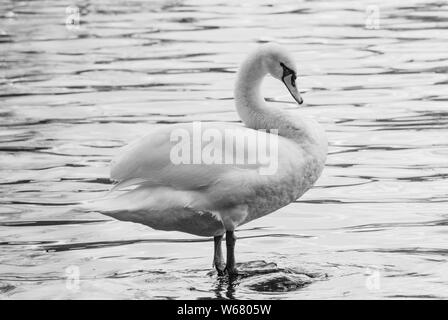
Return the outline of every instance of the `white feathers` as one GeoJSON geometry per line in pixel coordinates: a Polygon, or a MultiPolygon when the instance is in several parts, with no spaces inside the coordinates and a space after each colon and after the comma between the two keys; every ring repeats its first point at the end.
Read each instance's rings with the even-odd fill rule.
{"type": "MultiPolygon", "coordinates": [[[[195,129],[189,123],[162,126],[152,131],[146,136],[121,150],[112,164],[111,179],[118,181],[107,197],[91,204],[91,208],[95,210],[118,219],[142,223],[157,229],[182,231],[200,235],[217,235],[264,215],[272,212],[296,199],[312,186],[319,176],[324,166],[327,149],[325,134],[316,122],[307,120],[296,113],[289,114],[279,109],[268,107],[260,94],[260,87],[263,77],[269,72],[273,73],[280,72],[276,64],[285,63],[295,70],[292,58],[278,46],[263,46],[259,51],[251,55],[240,68],[235,93],[237,110],[247,127],[225,123],[202,123],[202,128],[214,130],[213,136],[228,137],[227,129],[239,130],[239,134],[252,136],[261,132],[255,130],[278,130],[279,136],[275,146],[268,147],[269,152],[276,155],[277,166],[271,174],[264,175],[260,173],[261,163],[239,163],[237,154],[229,154],[229,148],[222,148],[223,159],[228,156],[231,163],[207,163],[201,162],[185,163],[173,161],[173,150],[177,142],[172,137],[174,130],[183,130],[188,135],[195,135],[195,129]],[[119,191],[132,186],[133,190],[119,191]]],[[[219,148],[219,141],[212,142],[209,138],[210,148],[219,148]]],[[[198,146],[192,141],[187,147],[196,150],[198,146]]],[[[243,152],[248,152],[252,145],[243,146],[243,152]]],[[[264,131],[263,136],[268,139],[273,135],[264,131]]]]}

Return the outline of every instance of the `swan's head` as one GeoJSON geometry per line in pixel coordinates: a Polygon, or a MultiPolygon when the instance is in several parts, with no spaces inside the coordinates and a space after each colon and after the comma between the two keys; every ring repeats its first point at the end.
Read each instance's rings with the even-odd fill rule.
{"type": "Polygon", "coordinates": [[[302,104],[303,100],[300,94],[296,85],[297,73],[297,68],[293,58],[284,48],[279,45],[270,43],[261,46],[260,50],[263,64],[269,73],[275,78],[282,81],[285,85],[292,96],[298,104],[302,104]]]}

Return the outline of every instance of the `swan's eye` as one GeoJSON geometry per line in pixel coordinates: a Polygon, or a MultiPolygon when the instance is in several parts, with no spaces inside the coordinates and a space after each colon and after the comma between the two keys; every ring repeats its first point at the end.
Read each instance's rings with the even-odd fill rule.
{"type": "Polygon", "coordinates": [[[296,74],[294,72],[292,75],[292,83],[295,88],[295,82],[297,78],[296,74]]]}
{"type": "Polygon", "coordinates": [[[289,75],[292,75],[292,79],[294,80],[296,79],[296,75],[294,71],[286,66],[284,63],[280,62],[280,64],[283,69],[283,78],[289,75]]]}
{"type": "Polygon", "coordinates": [[[282,81],[285,81],[285,78],[289,76],[291,77],[291,79],[290,81],[293,87],[295,87],[296,86],[295,81],[297,77],[295,71],[287,67],[286,66],[286,65],[281,62],[280,64],[283,69],[282,81]]]}

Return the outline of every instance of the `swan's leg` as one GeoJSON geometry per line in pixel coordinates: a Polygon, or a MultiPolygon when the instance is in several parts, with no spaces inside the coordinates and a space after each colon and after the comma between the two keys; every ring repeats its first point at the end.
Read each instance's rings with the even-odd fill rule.
{"type": "Polygon", "coordinates": [[[235,264],[235,257],[234,250],[235,246],[236,238],[234,231],[227,231],[226,234],[226,242],[227,254],[226,271],[227,271],[229,275],[233,275],[237,274],[237,270],[235,264]]]}
{"type": "Polygon", "coordinates": [[[236,238],[234,231],[236,227],[240,225],[246,218],[248,214],[248,205],[239,205],[229,209],[223,210],[219,212],[226,232],[226,243],[227,253],[226,270],[229,275],[237,275],[237,270],[235,264],[235,255],[234,253],[236,238]]]}
{"type": "Polygon", "coordinates": [[[223,257],[221,244],[223,236],[224,235],[219,235],[221,236],[215,236],[214,239],[214,255],[213,264],[217,271],[219,276],[220,276],[224,275],[225,265],[223,257]]]}

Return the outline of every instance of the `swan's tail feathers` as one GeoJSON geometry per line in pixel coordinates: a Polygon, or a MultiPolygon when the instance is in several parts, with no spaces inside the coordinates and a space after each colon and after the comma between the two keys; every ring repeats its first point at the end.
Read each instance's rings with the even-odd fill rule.
{"type": "Polygon", "coordinates": [[[135,189],[118,191],[108,196],[83,202],[78,206],[78,210],[85,212],[94,212],[117,218],[138,214],[154,212],[170,212],[178,210],[187,210],[188,212],[207,211],[206,204],[202,198],[198,196],[196,192],[180,190],[176,190],[168,187],[150,187],[143,185],[136,181],[132,184],[141,184],[135,189]],[[185,207],[192,207],[187,209],[185,207]]]}
{"type": "Polygon", "coordinates": [[[139,185],[143,184],[148,181],[147,180],[139,178],[133,178],[131,179],[123,180],[114,185],[108,193],[108,195],[113,192],[116,191],[123,189],[127,187],[139,185]]]}
{"type": "Polygon", "coordinates": [[[121,186],[117,185],[114,190],[109,191],[107,194],[99,198],[89,200],[81,202],[77,207],[77,210],[84,212],[95,212],[107,215],[115,212],[139,210],[145,207],[152,193],[150,189],[146,188],[137,188],[129,190],[118,191],[118,188],[123,188],[136,185],[140,185],[141,181],[134,180],[123,184],[121,186]]]}
{"type": "Polygon", "coordinates": [[[86,201],[83,202],[78,205],[74,210],[85,213],[90,212],[105,213],[114,211],[118,209],[121,209],[122,206],[120,206],[116,203],[116,199],[108,197],[102,197],[104,198],[99,198],[86,201]]]}
{"type": "MultiPolygon", "coordinates": [[[[133,197],[131,196],[135,190],[129,190],[121,192],[117,192],[129,187],[137,187],[142,185],[148,180],[137,178],[134,179],[129,179],[121,181],[116,184],[105,194],[99,198],[83,201],[76,204],[72,211],[77,212],[97,212],[107,214],[107,212],[111,212],[123,210],[134,205],[139,203],[139,201],[133,203],[133,197]]],[[[143,199],[137,199],[141,201],[143,199]]]]}
{"type": "Polygon", "coordinates": [[[95,202],[99,200],[89,200],[87,201],[81,201],[70,210],[72,212],[78,213],[82,213],[95,212],[95,202]]]}

